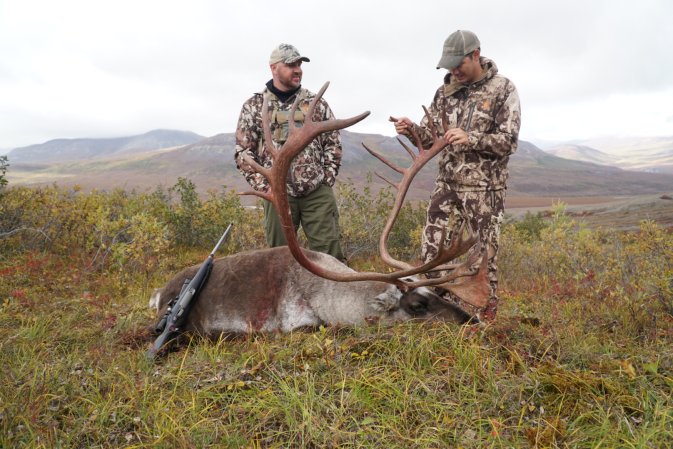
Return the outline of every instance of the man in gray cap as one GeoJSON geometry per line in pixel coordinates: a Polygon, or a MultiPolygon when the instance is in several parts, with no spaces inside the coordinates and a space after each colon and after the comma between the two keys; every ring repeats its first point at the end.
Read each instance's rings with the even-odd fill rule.
{"type": "MultiPolygon", "coordinates": [[[[270,126],[273,144],[278,148],[288,139],[288,120],[293,120],[298,128],[302,125],[310,103],[315,94],[301,87],[302,72],[302,62],[310,62],[309,58],[302,56],[294,46],[282,43],[272,51],[269,61],[272,79],[267,82],[264,90],[255,94],[243,104],[236,131],[235,159],[238,169],[256,191],[268,191],[269,185],[266,179],[247,164],[242,156],[246,155],[264,167],[271,167],[273,160],[264,147],[261,110],[263,103],[267,101],[270,118],[270,126]],[[290,118],[290,108],[297,97],[299,101],[294,117],[290,118]]],[[[339,241],[338,209],[332,188],[340,167],[342,151],[339,131],[334,131],[317,136],[293,161],[287,177],[287,190],[295,232],[302,227],[312,250],[327,253],[340,260],[345,260],[339,241]]],[[[266,242],[272,247],[287,245],[279,219],[271,202],[263,200],[266,242]]],[[[333,119],[334,115],[325,100],[321,99],[314,112],[313,120],[318,121],[333,119]]]]}
{"type": "MultiPolygon", "coordinates": [[[[466,220],[479,235],[483,256],[488,257],[488,272],[490,291],[487,306],[478,308],[448,292],[441,293],[478,318],[489,321],[495,318],[499,299],[497,295],[497,257],[500,229],[504,214],[504,204],[509,158],[517,149],[520,120],[520,107],[518,94],[512,82],[499,74],[495,62],[482,56],[480,41],[472,31],[458,30],[445,39],[442,55],[436,67],[448,70],[443,83],[436,92],[429,108],[430,116],[438,131],[449,143],[439,155],[439,170],[428,208],[422,242],[422,256],[426,262],[436,255],[441,242],[442,229],[446,229],[447,240],[451,239],[451,232],[466,220]]],[[[396,132],[410,137],[412,129],[418,134],[424,147],[431,146],[433,138],[425,116],[419,126],[403,116],[395,121],[396,132]]]]}

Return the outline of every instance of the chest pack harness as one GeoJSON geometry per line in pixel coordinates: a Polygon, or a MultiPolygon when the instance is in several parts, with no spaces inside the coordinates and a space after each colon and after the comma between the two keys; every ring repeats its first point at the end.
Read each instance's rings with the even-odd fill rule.
{"type": "MultiPolygon", "coordinates": [[[[273,130],[272,133],[272,137],[273,141],[282,145],[287,140],[289,132],[290,111],[278,108],[280,101],[273,93],[267,90],[264,94],[264,101],[270,102],[273,109],[271,112],[270,123],[273,130]]],[[[302,127],[305,120],[305,114],[298,106],[293,116],[295,126],[302,127]]],[[[300,105],[302,103],[306,96],[305,90],[298,93],[300,105]]],[[[261,139],[260,140],[260,144],[262,144],[261,139]]]]}

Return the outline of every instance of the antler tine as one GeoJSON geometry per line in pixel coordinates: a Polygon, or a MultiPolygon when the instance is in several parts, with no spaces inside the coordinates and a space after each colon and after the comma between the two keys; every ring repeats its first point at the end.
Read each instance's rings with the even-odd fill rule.
{"type": "MultiPolygon", "coordinates": [[[[335,119],[317,122],[313,120],[315,109],[329,85],[329,80],[320,89],[310,104],[303,125],[300,129],[296,127],[293,120],[289,120],[289,126],[287,142],[283,147],[283,156],[291,161],[299,153],[319,135],[326,132],[342,129],[351,126],[367,117],[370,113],[370,110],[348,119],[335,119]],[[285,146],[289,146],[286,150],[285,146]]],[[[298,96],[290,109],[290,116],[293,117],[300,99],[298,96]]]]}
{"type": "Polygon", "coordinates": [[[435,128],[433,120],[431,120],[431,115],[429,112],[429,111],[425,105],[423,105],[421,106],[427,119],[428,119],[428,125],[433,133],[436,132],[436,128],[435,128]]]}
{"type": "Polygon", "coordinates": [[[432,134],[432,136],[436,136],[437,135],[436,128],[434,121],[428,110],[426,106],[423,105],[422,107],[424,111],[425,115],[427,119],[428,125],[432,134]]]}
{"type": "Polygon", "coordinates": [[[407,145],[398,137],[397,139],[399,143],[400,143],[410,156],[411,156],[412,160],[415,160],[417,156],[414,153],[408,145],[407,145]]]}
{"type": "MultiPolygon", "coordinates": [[[[270,128],[270,118],[268,112],[268,95],[265,93],[263,96],[263,102],[261,111],[265,150],[271,155],[272,159],[276,159],[278,155],[278,151],[273,143],[270,128]]],[[[258,172],[262,174],[268,179],[268,175],[259,170],[255,167],[258,172]]]]}
{"type": "Polygon", "coordinates": [[[390,180],[377,172],[373,173],[382,180],[392,186],[393,188],[398,189],[399,187],[398,183],[396,183],[390,180]]]}
{"type": "Polygon", "coordinates": [[[447,131],[448,129],[448,127],[446,117],[445,115],[442,115],[441,119],[442,125],[442,131],[443,133],[447,131]]]}
{"type": "MultiPolygon", "coordinates": [[[[330,82],[328,81],[326,82],[325,82],[316,95],[315,100],[314,102],[311,102],[310,106],[309,104],[308,114],[312,122],[312,118],[315,111],[315,108],[317,104],[322,98],[322,97],[329,86],[330,82]]],[[[298,102],[299,98],[295,99],[295,104],[298,102]]]]}
{"type": "MultiPolygon", "coordinates": [[[[420,137],[413,126],[409,129],[414,143],[420,154],[422,154],[426,151],[422,145],[422,141],[420,137]]],[[[422,106],[432,135],[434,140],[437,137],[436,128],[433,121],[431,116],[428,110],[425,106],[422,106]]],[[[415,159],[415,157],[407,147],[400,141],[407,151],[412,155],[412,159],[415,159]]]]}
{"type": "MultiPolygon", "coordinates": [[[[311,102],[308,110],[306,120],[312,121],[313,114],[315,109],[315,106],[319,100],[324,92],[327,85],[330,85],[328,80],[323,86],[318,93],[316,97],[317,100],[315,102],[311,102]]],[[[295,114],[298,105],[301,98],[298,95],[293,102],[289,112],[291,118],[293,118],[295,114]]],[[[288,122],[288,133],[292,133],[296,128],[296,126],[293,119],[289,119],[288,122]]]]}
{"type": "Polygon", "coordinates": [[[257,196],[268,201],[271,201],[271,197],[268,193],[254,190],[246,190],[248,191],[237,192],[238,195],[242,196],[246,195],[253,196],[257,196]]]}
{"type": "Polygon", "coordinates": [[[251,167],[257,172],[261,174],[266,178],[267,178],[271,175],[271,170],[265,167],[264,167],[259,164],[247,154],[244,154],[242,157],[243,161],[249,165],[251,167]]]}
{"type": "MultiPolygon", "coordinates": [[[[467,252],[477,244],[479,243],[478,236],[467,222],[468,221],[464,221],[452,237],[449,246],[441,245],[438,253],[433,260],[437,260],[438,264],[433,270],[444,270],[453,269],[464,264],[446,264],[446,263],[467,252]]],[[[443,229],[442,242],[444,242],[445,234],[445,229],[443,229]]]]}
{"type": "Polygon", "coordinates": [[[372,155],[378,159],[392,169],[402,174],[404,173],[404,169],[401,168],[395,164],[390,161],[379,153],[371,149],[363,142],[362,141],[362,146],[372,155]]]}

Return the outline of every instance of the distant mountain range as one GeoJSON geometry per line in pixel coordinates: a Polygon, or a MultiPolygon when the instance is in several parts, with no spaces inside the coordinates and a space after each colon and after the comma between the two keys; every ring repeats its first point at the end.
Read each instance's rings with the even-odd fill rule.
{"type": "Polygon", "coordinates": [[[154,130],[141,135],[113,138],[93,138],[59,139],[51,140],[47,142],[14,149],[8,153],[9,160],[19,163],[42,163],[75,161],[127,153],[128,154],[170,147],[180,146],[193,143],[205,138],[190,131],[164,130],[154,130]]]}
{"type": "MultiPolygon", "coordinates": [[[[8,153],[10,167],[7,174],[10,184],[27,184],[36,185],[56,182],[68,185],[77,184],[87,188],[111,189],[116,187],[150,190],[160,185],[167,187],[174,185],[179,177],[185,177],[193,181],[201,192],[222,187],[239,191],[249,189],[233,162],[234,133],[227,133],[205,138],[189,131],[155,130],[141,135],[108,139],[59,139],[40,144],[15,149],[8,153]]],[[[510,159],[509,195],[554,197],[569,196],[606,196],[654,194],[673,191],[673,171],[657,173],[623,170],[615,166],[623,159],[602,152],[588,146],[580,145],[553,148],[546,152],[526,141],[520,141],[518,150],[510,159]]],[[[349,180],[361,187],[375,170],[395,180],[396,174],[366,152],[362,146],[362,142],[399,164],[408,164],[408,156],[396,138],[372,134],[364,134],[342,131],[343,161],[339,180],[349,180]]],[[[427,199],[433,186],[437,163],[432,161],[417,177],[409,194],[409,199],[427,199]]],[[[375,187],[387,185],[374,176],[372,182],[375,187]]]]}
{"type": "Polygon", "coordinates": [[[654,173],[668,173],[673,174],[673,137],[650,137],[648,138],[626,138],[618,139],[614,138],[594,139],[580,142],[555,145],[545,150],[549,153],[563,158],[614,166],[627,170],[644,171],[654,173]]]}

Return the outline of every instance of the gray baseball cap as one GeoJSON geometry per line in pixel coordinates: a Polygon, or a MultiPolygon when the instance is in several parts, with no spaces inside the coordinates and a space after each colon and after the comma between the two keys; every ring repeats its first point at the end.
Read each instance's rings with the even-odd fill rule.
{"type": "Polygon", "coordinates": [[[437,69],[443,68],[451,70],[459,66],[465,56],[480,47],[480,42],[477,36],[473,32],[465,30],[458,30],[450,35],[444,42],[442,57],[437,65],[437,69]]]}
{"type": "Polygon", "coordinates": [[[310,62],[310,59],[304,56],[300,55],[299,51],[293,46],[289,44],[281,44],[273,50],[270,57],[269,64],[274,64],[280,62],[287,64],[291,64],[297,61],[302,60],[300,61],[310,62]]]}

